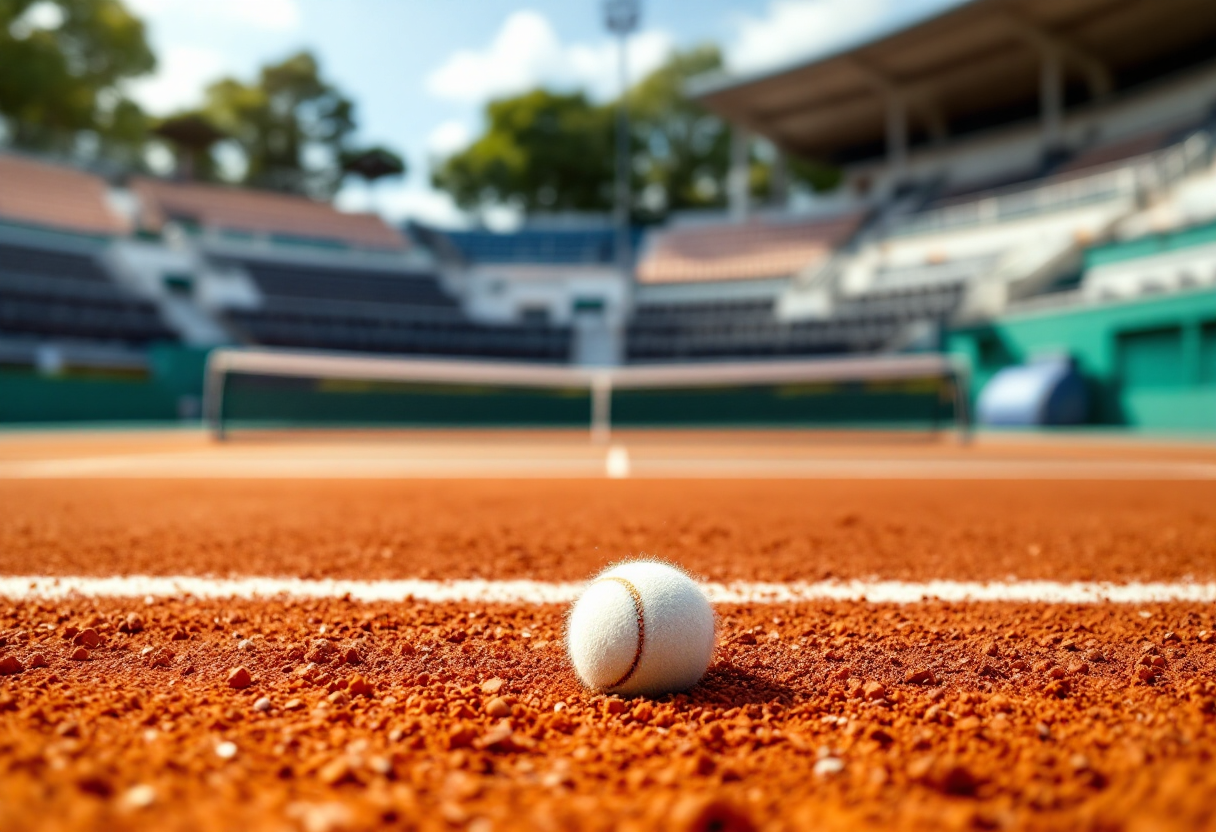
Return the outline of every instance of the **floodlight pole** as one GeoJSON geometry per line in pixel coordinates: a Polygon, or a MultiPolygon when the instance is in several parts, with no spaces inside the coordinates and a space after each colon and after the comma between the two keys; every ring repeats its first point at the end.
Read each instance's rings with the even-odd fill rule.
{"type": "Polygon", "coordinates": [[[616,231],[615,250],[618,268],[625,279],[632,284],[630,225],[631,211],[629,118],[627,107],[628,80],[627,65],[627,44],[629,35],[637,28],[640,16],[639,0],[606,0],[604,6],[606,27],[618,37],[620,94],[617,107],[616,130],[615,196],[614,213],[616,231]]]}

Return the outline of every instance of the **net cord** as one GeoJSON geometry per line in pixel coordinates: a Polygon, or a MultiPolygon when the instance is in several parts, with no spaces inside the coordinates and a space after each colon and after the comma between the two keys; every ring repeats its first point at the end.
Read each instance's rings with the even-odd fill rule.
{"type": "Polygon", "coordinates": [[[336,378],[382,381],[476,384],[480,383],[523,387],[588,389],[591,395],[590,434],[593,442],[607,442],[611,435],[611,403],[614,390],[746,384],[799,383],[939,378],[946,381],[952,389],[956,428],[961,443],[968,443],[971,433],[967,367],[950,356],[938,354],[854,357],[825,359],[634,366],[607,368],[548,367],[502,362],[401,358],[262,348],[258,349],[216,349],[208,356],[204,392],[204,416],[214,437],[221,440],[226,437],[225,396],[228,378],[233,373],[312,378],[336,378]]]}

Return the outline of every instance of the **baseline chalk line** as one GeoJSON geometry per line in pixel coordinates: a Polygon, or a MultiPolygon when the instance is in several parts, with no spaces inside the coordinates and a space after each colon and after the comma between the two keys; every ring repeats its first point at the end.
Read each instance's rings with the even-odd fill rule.
{"type": "MultiPolygon", "coordinates": [[[[0,576],[0,596],[12,599],[54,599],[75,597],[118,598],[126,597],[224,599],[269,598],[323,599],[347,597],[360,601],[482,602],[487,603],[562,604],[573,601],[586,584],[578,582],[467,579],[447,580],[361,580],[260,577],[134,576],[106,577],[74,576],[0,576]]],[[[953,602],[1033,602],[1058,604],[1178,602],[1216,603],[1216,582],[1063,582],[1043,580],[979,582],[939,580],[921,581],[854,581],[702,583],[711,600],[717,603],[792,603],[819,600],[848,600],[903,604],[934,600],[953,602]]]]}

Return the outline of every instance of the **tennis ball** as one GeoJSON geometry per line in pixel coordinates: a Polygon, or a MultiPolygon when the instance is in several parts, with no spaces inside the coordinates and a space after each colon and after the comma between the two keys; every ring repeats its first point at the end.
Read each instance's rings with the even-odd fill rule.
{"type": "Polygon", "coordinates": [[[619,564],[596,576],[571,608],[567,624],[567,649],[577,674],[584,684],[597,691],[627,695],[655,695],[684,690],[699,682],[708,667],[715,643],[715,619],[708,599],[692,578],[678,568],[662,562],[643,560],[619,564]]]}

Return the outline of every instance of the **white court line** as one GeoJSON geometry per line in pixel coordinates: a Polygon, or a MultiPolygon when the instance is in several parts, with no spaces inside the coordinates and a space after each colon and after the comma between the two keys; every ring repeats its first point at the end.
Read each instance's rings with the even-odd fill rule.
{"type": "MultiPolygon", "coordinates": [[[[409,598],[430,602],[466,601],[492,603],[568,603],[577,597],[584,583],[477,579],[443,581],[414,579],[374,581],[259,577],[219,578],[185,576],[61,577],[32,576],[0,576],[0,598],[126,597],[227,599],[234,598],[340,598],[348,595],[358,601],[401,601],[409,598]]],[[[1130,583],[1036,581],[978,582],[936,580],[924,582],[882,581],[767,582],[703,583],[712,601],[719,603],[786,603],[815,600],[864,600],[877,603],[917,603],[931,598],[946,601],[998,601],[1064,603],[1216,602],[1216,583],[1166,582],[1130,583]]]]}
{"type": "Polygon", "coordinates": [[[915,479],[946,480],[1106,480],[1141,481],[1216,479],[1216,463],[1138,460],[891,459],[847,458],[798,458],[678,457],[648,456],[643,449],[631,453],[623,446],[612,446],[606,458],[603,452],[582,452],[565,456],[442,456],[429,453],[412,456],[308,457],[304,456],[157,454],[14,461],[0,461],[0,479],[146,478],[185,479],[489,479],[500,478],[593,479],[619,476],[665,478],[736,478],[888,480],[915,479]]]}

